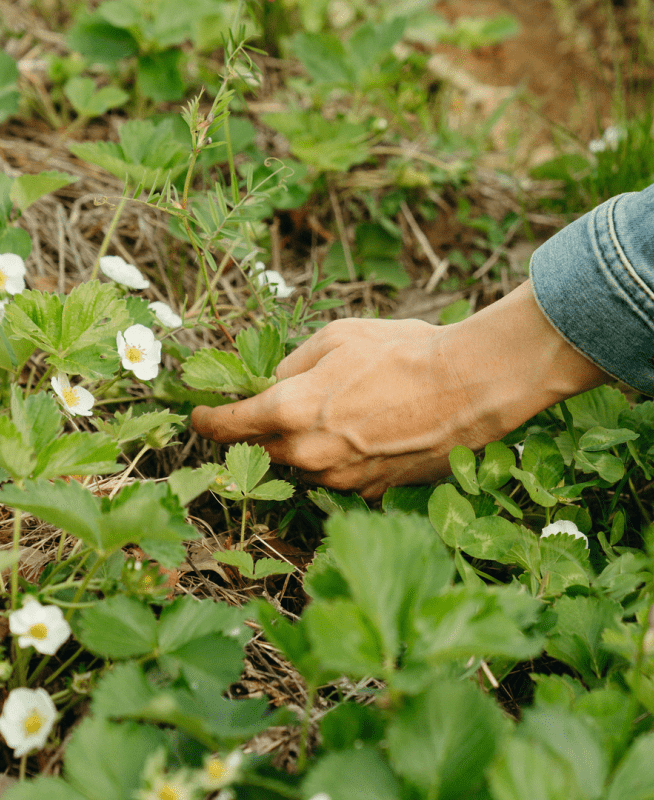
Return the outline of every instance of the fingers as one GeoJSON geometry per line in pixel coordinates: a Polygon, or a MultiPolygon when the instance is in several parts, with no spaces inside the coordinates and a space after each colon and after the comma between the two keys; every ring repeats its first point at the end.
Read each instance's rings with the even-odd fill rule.
{"type": "Polygon", "coordinates": [[[350,320],[341,320],[331,323],[318,331],[280,362],[275,373],[279,380],[298,375],[311,369],[326,355],[334,349],[342,344],[344,340],[342,323],[350,322],[350,320]]]}
{"type": "Polygon", "coordinates": [[[276,412],[277,404],[274,396],[269,395],[276,385],[260,394],[234,403],[213,408],[201,405],[194,408],[191,415],[191,425],[203,437],[222,443],[229,444],[257,437],[280,432],[281,424],[276,412]]]}

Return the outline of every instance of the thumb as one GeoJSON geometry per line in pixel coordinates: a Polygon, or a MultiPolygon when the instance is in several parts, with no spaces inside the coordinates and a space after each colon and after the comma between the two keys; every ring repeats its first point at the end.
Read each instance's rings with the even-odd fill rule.
{"type": "Polygon", "coordinates": [[[201,405],[193,409],[191,416],[191,425],[200,436],[222,443],[233,443],[271,433],[280,432],[279,415],[275,412],[279,405],[275,397],[275,385],[260,394],[243,400],[213,408],[201,405]]]}

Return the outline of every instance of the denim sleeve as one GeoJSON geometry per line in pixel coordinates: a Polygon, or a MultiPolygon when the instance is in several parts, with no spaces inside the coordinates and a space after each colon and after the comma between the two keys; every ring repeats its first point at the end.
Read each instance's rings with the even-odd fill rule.
{"type": "Polygon", "coordinates": [[[531,284],[540,309],[567,341],[605,372],[647,395],[654,395],[654,184],[640,192],[622,194],[603,203],[556,234],[534,252],[530,265],[531,284]]]}

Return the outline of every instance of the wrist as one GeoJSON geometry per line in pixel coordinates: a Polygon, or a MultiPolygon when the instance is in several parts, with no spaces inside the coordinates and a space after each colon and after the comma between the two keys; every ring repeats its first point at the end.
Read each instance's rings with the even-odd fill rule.
{"type": "Polygon", "coordinates": [[[473,413],[480,425],[496,438],[500,438],[542,410],[560,401],[605,383],[610,377],[567,342],[540,310],[528,280],[505,297],[455,326],[450,364],[459,377],[471,403],[473,413]]]}

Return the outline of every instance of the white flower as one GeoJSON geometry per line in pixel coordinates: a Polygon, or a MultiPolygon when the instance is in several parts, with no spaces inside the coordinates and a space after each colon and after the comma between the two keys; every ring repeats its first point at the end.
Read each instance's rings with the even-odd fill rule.
{"type": "Polygon", "coordinates": [[[525,445],[520,443],[514,445],[518,455],[518,458],[521,459],[523,454],[525,445]]]}
{"type": "Polygon", "coordinates": [[[287,285],[283,277],[279,272],[272,270],[265,270],[265,265],[261,262],[256,262],[254,266],[255,278],[260,286],[268,286],[272,294],[278,297],[283,298],[289,297],[295,290],[287,285]]]}
{"type": "Polygon", "coordinates": [[[91,416],[92,414],[91,409],[94,403],[94,396],[87,390],[80,386],[71,387],[68,377],[61,372],[58,377],[51,378],[51,384],[55,392],[62,401],[66,410],[72,415],[91,416]]]}
{"type": "Polygon", "coordinates": [[[544,528],[541,535],[541,538],[548,537],[556,534],[563,533],[578,538],[583,539],[587,548],[589,547],[588,542],[588,537],[579,530],[575,523],[569,520],[560,520],[555,522],[554,522],[544,528]]]}
{"type": "Polygon", "coordinates": [[[105,275],[116,282],[133,289],[145,289],[149,287],[150,283],[143,276],[137,267],[127,263],[121,256],[105,256],[100,259],[100,268],[105,275]]]}
{"type": "Polygon", "coordinates": [[[175,314],[170,307],[165,303],[160,301],[156,301],[149,304],[149,307],[154,313],[159,322],[166,327],[173,328],[177,328],[182,326],[183,322],[182,318],[175,314]]]}
{"type": "Polygon", "coordinates": [[[0,292],[6,292],[12,295],[19,294],[24,290],[26,285],[24,279],[26,271],[24,261],[20,256],[10,253],[0,254],[0,292]]]}
{"type": "Polygon", "coordinates": [[[142,788],[134,794],[135,800],[191,800],[195,797],[196,785],[191,778],[190,771],[186,769],[181,769],[174,773],[170,773],[165,769],[166,761],[166,755],[163,748],[158,748],[147,760],[143,773],[143,778],[146,788],[142,788]]]}
{"type": "Polygon", "coordinates": [[[615,126],[609,126],[604,132],[600,139],[595,139],[590,141],[588,147],[592,153],[602,152],[609,148],[615,151],[617,149],[619,142],[624,136],[625,132],[622,128],[615,126]]]}
{"type": "Polygon", "coordinates": [[[118,352],[122,360],[122,366],[126,369],[133,371],[136,377],[142,380],[152,379],[157,376],[161,359],[161,342],[156,340],[152,331],[148,328],[140,324],[135,324],[127,329],[123,334],[119,331],[117,335],[117,344],[118,352]]]}
{"type": "Polygon", "coordinates": [[[198,782],[200,786],[208,791],[214,791],[232,783],[237,779],[240,766],[243,760],[243,755],[241,751],[235,750],[223,759],[216,755],[205,756],[203,769],[198,776],[198,782]]]}
{"type": "Polygon", "coordinates": [[[55,706],[49,694],[42,688],[34,690],[26,688],[17,688],[12,690],[4,704],[0,718],[0,731],[5,739],[8,746],[14,750],[14,757],[18,758],[35,748],[39,749],[43,748],[54,723],[57,711],[55,706]]]}
{"type": "Polygon", "coordinates": [[[0,320],[1,322],[4,317],[4,309],[7,304],[10,301],[4,300],[0,300],[0,320]]]}
{"type": "Polygon", "coordinates": [[[321,792],[319,793],[314,795],[309,799],[312,800],[331,800],[330,796],[326,793],[325,792],[321,792]]]}
{"type": "Polygon", "coordinates": [[[588,147],[591,153],[596,153],[605,151],[607,148],[606,142],[602,139],[594,139],[589,142],[588,147]]]}
{"type": "Polygon", "coordinates": [[[53,655],[71,634],[71,629],[60,608],[54,605],[43,606],[31,596],[26,596],[24,607],[9,614],[9,625],[11,633],[18,636],[18,646],[22,648],[32,646],[41,653],[53,655]]]}

